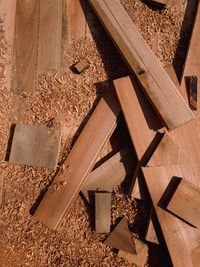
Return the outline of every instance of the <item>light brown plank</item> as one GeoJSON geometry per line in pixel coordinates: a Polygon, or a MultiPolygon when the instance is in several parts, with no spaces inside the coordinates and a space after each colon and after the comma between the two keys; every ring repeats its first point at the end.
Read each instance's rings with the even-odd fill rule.
{"type": "Polygon", "coordinates": [[[97,168],[89,174],[81,190],[81,191],[87,200],[89,201],[89,198],[90,192],[95,191],[98,189],[107,191],[112,192],[114,187],[115,187],[121,184],[121,183],[125,178],[127,176],[131,174],[133,170],[134,166],[134,162],[132,153],[130,153],[130,150],[126,148],[117,153],[97,168]]]}
{"type": "Polygon", "coordinates": [[[56,229],[61,221],[65,213],[69,210],[74,198],[79,192],[87,176],[91,171],[101,150],[106,142],[110,137],[116,126],[117,117],[120,112],[120,108],[115,94],[111,91],[108,91],[104,98],[101,99],[71,151],[64,164],[65,169],[59,172],[52,185],[47,192],[35,213],[35,217],[51,228],[56,229]],[[59,190],[54,190],[55,186],[59,190]]]}
{"type": "Polygon", "coordinates": [[[56,129],[51,128],[17,124],[15,128],[14,133],[9,161],[11,163],[16,163],[31,166],[35,166],[54,169],[55,170],[57,166],[58,156],[60,144],[61,136],[61,131],[56,129]]]}
{"type": "Polygon", "coordinates": [[[175,192],[169,202],[166,208],[170,211],[191,224],[199,228],[200,226],[200,188],[187,181],[186,179],[182,178],[175,192]]]}
{"type": "Polygon", "coordinates": [[[16,10],[15,32],[14,55],[14,63],[12,85],[12,91],[18,94],[24,91],[28,91],[29,92],[35,90],[37,77],[37,59],[38,37],[39,10],[39,1],[25,0],[18,0],[16,10]]]}
{"type": "Polygon", "coordinates": [[[110,232],[111,220],[111,193],[109,192],[104,192],[100,191],[95,193],[95,232],[98,233],[108,233],[110,232]]]}
{"type": "Polygon", "coordinates": [[[135,250],[133,241],[128,227],[128,223],[126,217],[123,217],[121,220],[111,233],[103,243],[111,247],[122,250],[129,253],[134,254],[136,253],[135,250]]]}
{"type": "Polygon", "coordinates": [[[192,267],[196,267],[199,265],[193,265],[192,255],[197,248],[200,253],[200,243],[199,234],[198,230],[194,228],[177,218],[173,215],[158,206],[158,204],[169,182],[173,176],[178,177],[184,177],[191,180],[195,183],[200,183],[199,175],[195,174],[192,168],[188,165],[184,166],[176,165],[177,166],[150,167],[142,168],[148,188],[161,229],[172,261],[174,266],[180,267],[185,266],[192,267]]]}
{"type": "Polygon", "coordinates": [[[149,223],[146,236],[145,239],[146,241],[151,242],[155,244],[159,244],[159,243],[154,227],[151,216],[149,222],[149,223]]]}
{"type": "Polygon", "coordinates": [[[129,65],[131,69],[136,75],[142,85],[145,92],[162,118],[169,129],[175,128],[189,121],[195,117],[181,95],[177,90],[173,82],[169,77],[159,61],[154,54],[148,45],[144,40],[138,30],[118,0],[114,2],[110,0],[105,1],[93,0],[89,1],[105,27],[114,41],[129,65]]]}
{"type": "Polygon", "coordinates": [[[37,72],[38,76],[43,73],[48,71],[53,70],[60,72],[61,64],[61,48],[62,42],[61,44],[62,34],[62,0],[53,0],[55,1],[47,0],[41,0],[40,3],[40,16],[39,29],[38,52],[38,68],[37,72]]]}

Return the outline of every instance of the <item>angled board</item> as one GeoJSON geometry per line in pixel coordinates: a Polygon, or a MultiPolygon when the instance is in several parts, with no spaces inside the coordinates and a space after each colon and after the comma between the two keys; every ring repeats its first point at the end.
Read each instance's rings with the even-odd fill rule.
{"type": "Polygon", "coordinates": [[[64,164],[65,168],[58,173],[41,202],[34,216],[52,229],[56,229],[59,225],[65,213],[68,212],[71,205],[75,197],[79,192],[86,178],[94,166],[97,158],[106,142],[110,137],[116,126],[118,116],[120,112],[120,107],[114,92],[111,87],[110,90],[106,91],[106,95],[101,99],[90,118],[68,156],[64,164]]]}
{"type": "Polygon", "coordinates": [[[128,223],[126,217],[122,217],[122,218],[118,224],[107,238],[103,243],[111,247],[124,251],[129,253],[134,254],[136,253],[135,250],[133,241],[131,236],[130,231],[128,227],[128,223]]]}
{"type": "Polygon", "coordinates": [[[197,267],[198,265],[193,264],[193,255],[197,249],[200,254],[200,244],[199,231],[195,228],[182,221],[178,218],[163,209],[158,206],[158,204],[168,184],[172,177],[184,177],[187,179],[193,180],[195,182],[199,181],[199,176],[194,174],[193,169],[187,165],[183,166],[177,165],[175,166],[149,167],[142,168],[155,211],[163,234],[173,265],[179,267],[185,266],[192,267],[197,267]]]}
{"type": "Polygon", "coordinates": [[[96,13],[112,38],[132,70],[136,75],[140,82],[146,94],[151,101],[158,112],[169,129],[175,128],[189,121],[195,117],[183,98],[176,88],[173,82],[169,77],[159,61],[154,54],[148,45],[144,40],[136,27],[118,0],[114,2],[110,0],[89,0],[96,13]]]}

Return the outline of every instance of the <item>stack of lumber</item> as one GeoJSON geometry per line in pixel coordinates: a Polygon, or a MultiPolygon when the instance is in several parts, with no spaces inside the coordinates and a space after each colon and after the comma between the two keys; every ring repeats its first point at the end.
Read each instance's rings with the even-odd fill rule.
{"type": "MultiPolygon", "coordinates": [[[[51,229],[56,230],[61,225],[63,217],[69,212],[76,196],[81,192],[88,204],[95,207],[95,232],[101,234],[107,234],[103,245],[117,249],[118,255],[139,266],[145,266],[148,255],[148,244],[157,243],[165,250],[167,266],[186,267],[198,267],[200,260],[200,173],[200,147],[199,128],[200,122],[197,92],[200,76],[200,52],[198,42],[200,31],[200,6],[198,10],[181,81],[180,84],[172,66],[164,68],[152,50],[143,38],[140,32],[118,0],[88,0],[95,13],[131,71],[131,75],[113,80],[109,87],[104,93],[64,162],[63,167],[57,172],[52,184],[48,187],[33,216],[51,229]],[[113,189],[122,183],[128,175],[133,177],[128,191],[128,197],[140,198],[149,208],[149,214],[144,236],[139,238],[133,235],[128,218],[119,216],[117,224],[111,225],[112,195],[113,189]],[[132,147],[123,147],[99,166],[95,166],[104,146],[108,142],[120,121],[123,121],[130,135],[132,147]],[[132,148],[133,146],[137,160],[136,165],[132,148]]],[[[40,129],[17,125],[11,149],[10,162],[56,169],[60,140],[60,131],[49,129],[40,129]],[[37,141],[35,136],[38,131],[43,141],[29,150],[33,139],[37,141]],[[39,153],[36,146],[40,148],[39,153]]],[[[56,44],[51,40],[52,34],[45,29],[46,24],[42,21],[38,29],[39,14],[35,19],[34,28],[31,23],[26,29],[30,34],[37,30],[44,39],[33,39],[30,54],[32,59],[28,69],[23,65],[14,76],[12,84],[15,91],[21,91],[24,87],[33,88],[36,80],[36,76],[50,68],[60,70],[61,64],[59,54],[55,47],[61,47],[61,20],[52,21],[52,27],[58,37],[53,39],[60,44],[56,44]],[[26,73],[32,73],[31,78],[27,79],[26,73]],[[38,42],[38,57],[36,53],[36,42],[38,42]],[[50,52],[53,57],[47,57],[50,52]],[[36,60],[38,65],[36,70],[36,60]]],[[[32,8],[35,13],[44,12],[43,18],[50,16],[54,6],[47,10],[44,4],[38,5],[37,0],[32,8]]],[[[19,46],[27,47],[28,38],[23,37],[16,40],[17,44],[14,51],[18,60],[22,57],[23,49],[17,50],[19,46]]],[[[89,62],[82,61],[73,66],[80,74],[89,67],[89,62]]],[[[16,31],[23,19],[29,21],[32,13],[20,16],[20,6],[18,7],[16,31]]],[[[55,1],[55,6],[58,10],[53,13],[59,15],[61,11],[61,1],[55,1]]],[[[169,1],[154,1],[165,5],[169,1]]]]}

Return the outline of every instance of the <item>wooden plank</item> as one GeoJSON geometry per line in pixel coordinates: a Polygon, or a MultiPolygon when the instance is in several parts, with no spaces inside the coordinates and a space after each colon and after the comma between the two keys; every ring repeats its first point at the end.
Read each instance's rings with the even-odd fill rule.
{"type": "Polygon", "coordinates": [[[185,154],[183,150],[174,142],[169,133],[166,132],[158,146],[151,157],[148,163],[147,162],[147,166],[161,166],[168,165],[187,164],[188,162],[188,158],[185,154]]]}
{"type": "Polygon", "coordinates": [[[168,184],[172,177],[184,177],[198,183],[200,182],[199,175],[194,173],[192,167],[185,165],[176,165],[172,166],[149,167],[142,168],[148,188],[159,223],[167,246],[173,265],[179,267],[186,266],[190,267],[199,266],[193,264],[192,256],[197,249],[200,254],[200,241],[198,229],[194,228],[177,218],[173,215],[158,206],[158,204],[168,184]]]}
{"type": "Polygon", "coordinates": [[[90,2],[100,19],[126,60],[130,67],[137,77],[142,85],[145,92],[162,118],[169,129],[175,128],[194,118],[194,116],[181,95],[176,89],[174,84],[167,74],[163,67],[141,35],[126,12],[121,5],[119,1],[114,2],[110,0],[105,1],[94,0],[90,0],[90,2]]]}
{"type": "Polygon", "coordinates": [[[95,193],[95,232],[98,233],[108,233],[110,232],[111,220],[111,193],[109,192],[101,191],[95,193]]]}
{"type": "Polygon", "coordinates": [[[121,257],[125,258],[130,264],[134,264],[138,266],[138,267],[142,267],[146,266],[146,265],[148,258],[148,246],[142,241],[138,239],[134,238],[133,240],[134,242],[136,253],[137,254],[131,254],[121,250],[119,251],[118,256],[121,257]]]}
{"type": "Polygon", "coordinates": [[[41,0],[40,3],[40,16],[39,29],[38,52],[38,67],[37,72],[38,76],[41,74],[51,70],[56,70],[54,71],[60,72],[61,64],[61,48],[62,42],[61,44],[62,34],[62,0],[53,0],[55,1],[47,0],[41,0]]]}
{"type": "Polygon", "coordinates": [[[116,96],[110,87],[105,96],[101,99],[96,108],[75,144],[73,147],[64,164],[64,170],[59,172],[54,180],[52,185],[47,192],[35,213],[35,217],[51,228],[56,229],[65,213],[69,210],[74,198],[79,192],[87,176],[91,171],[101,150],[105,143],[110,137],[116,126],[117,117],[121,111],[116,96]],[[55,186],[59,186],[59,190],[54,190],[55,186]]]}
{"type": "Polygon", "coordinates": [[[186,179],[182,178],[175,192],[166,207],[167,209],[181,218],[193,225],[199,228],[200,226],[200,188],[187,181],[186,179]]]}
{"type": "Polygon", "coordinates": [[[108,245],[108,246],[133,254],[137,253],[136,252],[134,246],[133,240],[132,240],[130,232],[128,227],[128,223],[126,217],[124,216],[120,221],[118,224],[104,242],[104,244],[108,245]]]}
{"type": "Polygon", "coordinates": [[[57,166],[58,156],[60,144],[61,136],[61,131],[56,129],[51,128],[17,124],[15,128],[14,133],[9,161],[11,163],[15,163],[22,164],[30,166],[35,166],[54,169],[55,170],[57,166]]]}
{"type": "Polygon", "coordinates": [[[14,67],[12,83],[12,91],[18,94],[24,91],[31,91],[35,90],[37,77],[37,60],[38,38],[38,34],[39,12],[39,1],[23,0],[18,0],[16,10],[15,33],[14,56],[14,67]]]}
{"type": "Polygon", "coordinates": [[[115,187],[121,184],[121,183],[125,178],[127,176],[131,174],[133,170],[134,164],[133,156],[129,149],[126,148],[121,150],[101,165],[89,174],[81,190],[81,191],[87,200],[89,201],[90,196],[90,192],[94,192],[98,189],[107,191],[112,192],[115,187]]]}
{"type": "Polygon", "coordinates": [[[152,220],[151,216],[149,222],[149,223],[146,236],[145,239],[148,243],[149,242],[156,244],[160,244],[159,243],[156,233],[152,220]]]}

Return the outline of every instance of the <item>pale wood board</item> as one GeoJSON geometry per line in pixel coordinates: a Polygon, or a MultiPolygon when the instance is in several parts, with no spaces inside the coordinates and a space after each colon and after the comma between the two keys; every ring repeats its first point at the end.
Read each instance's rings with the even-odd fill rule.
{"type": "Polygon", "coordinates": [[[105,27],[114,41],[129,65],[131,69],[136,75],[142,85],[145,92],[162,118],[169,129],[175,128],[189,121],[195,117],[191,111],[181,95],[177,90],[173,82],[167,74],[162,65],[148,45],[144,40],[138,30],[118,0],[114,2],[110,0],[105,1],[93,0],[89,1],[105,27]]]}
{"type": "Polygon", "coordinates": [[[131,236],[130,231],[128,227],[128,223],[126,218],[124,215],[118,224],[104,242],[104,244],[117,249],[122,250],[129,253],[134,254],[136,253],[133,241],[131,236]]]}
{"type": "Polygon", "coordinates": [[[200,228],[200,188],[187,181],[186,179],[182,178],[177,188],[169,202],[167,206],[166,205],[167,210],[168,210],[175,214],[187,222],[199,228],[200,228]]]}
{"type": "Polygon", "coordinates": [[[57,166],[58,156],[60,144],[61,136],[61,131],[56,129],[39,126],[34,126],[19,124],[15,126],[14,134],[12,142],[11,151],[9,159],[9,163],[14,163],[26,165],[31,166],[35,166],[53,169],[55,170],[57,166]]]}
{"type": "Polygon", "coordinates": [[[200,254],[200,244],[199,231],[195,228],[182,221],[181,220],[158,206],[158,202],[159,202],[168,184],[172,177],[184,177],[187,179],[191,180],[195,183],[199,183],[200,179],[199,175],[194,173],[193,169],[187,165],[173,165],[175,166],[149,167],[142,168],[148,188],[153,204],[164,238],[172,261],[174,266],[180,267],[185,266],[192,267],[196,267],[200,265],[194,264],[192,255],[197,249],[200,254]]]}
{"type": "Polygon", "coordinates": [[[138,267],[142,267],[146,266],[147,261],[148,257],[148,246],[142,241],[138,239],[134,238],[133,240],[134,242],[136,253],[137,254],[131,254],[121,250],[118,252],[118,256],[121,257],[125,258],[128,262],[132,264],[132,263],[137,265],[138,267]]]}
{"type": "Polygon", "coordinates": [[[48,190],[40,204],[34,216],[52,229],[56,229],[61,221],[65,213],[68,212],[71,205],[75,197],[79,192],[86,178],[93,168],[97,158],[101,151],[105,143],[110,137],[116,126],[117,118],[120,112],[120,108],[115,94],[110,87],[106,95],[101,99],[90,118],[83,130],[64,163],[64,170],[59,172],[55,178],[51,186],[48,190]],[[57,190],[54,189],[56,186],[57,190]]]}
{"type": "Polygon", "coordinates": [[[62,50],[61,52],[62,41],[61,43],[62,35],[62,0],[53,0],[55,1],[47,0],[41,0],[40,3],[40,14],[39,29],[38,52],[38,59],[37,76],[48,71],[53,70],[60,72],[61,66],[61,58],[62,50]]]}
{"type": "Polygon", "coordinates": [[[113,191],[113,188],[121,184],[121,183],[125,178],[127,176],[131,174],[133,170],[134,166],[134,163],[133,156],[129,149],[126,148],[121,150],[89,174],[81,190],[85,198],[89,201],[89,198],[90,192],[96,191],[97,189],[104,190],[111,192],[113,191]]]}
{"type": "Polygon", "coordinates": [[[105,192],[100,191],[95,193],[95,232],[98,233],[108,233],[110,232],[111,220],[111,194],[112,193],[103,191],[105,192]]]}
{"type": "Polygon", "coordinates": [[[152,220],[151,216],[150,215],[149,226],[148,224],[147,232],[145,238],[146,241],[156,244],[160,244],[159,243],[156,233],[152,220]]]}
{"type": "Polygon", "coordinates": [[[19,94],[24,91],[28,91],[29,92],[35,90],[37,77],[37,62],[38,40],[38,35],[39,13],[39,1],[17,0],[16,12],[15,29],[14,54],[14,63],[12,85],[12,92],[19,94]]]}

